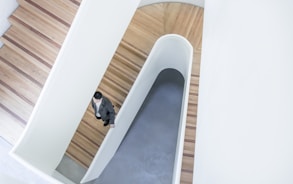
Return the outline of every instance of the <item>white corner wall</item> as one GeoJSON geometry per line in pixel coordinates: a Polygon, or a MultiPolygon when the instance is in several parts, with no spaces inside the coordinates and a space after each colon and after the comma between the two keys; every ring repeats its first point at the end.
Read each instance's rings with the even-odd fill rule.
{"type": "Polygon", "coordinates": [[[197,128],[194,183],[201,184],[293,184],[293,158],[293,74],[293,1],[283,0],[258,1],[250,0],[240,0],[236,1],[226,0],[205,0],[205,7],[201,71],[197,128]]]}

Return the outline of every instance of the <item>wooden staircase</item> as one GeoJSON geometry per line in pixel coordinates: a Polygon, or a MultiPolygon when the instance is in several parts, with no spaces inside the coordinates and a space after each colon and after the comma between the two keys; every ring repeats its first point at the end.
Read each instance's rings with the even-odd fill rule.
{"type": "Polygon", "coordinates": [[[9,18],[9,20],[12,25],[0,39],[5,44],[0,50],[0,67],[1,73],[0,84],[0,94],[1,98],[0,105],[0,113],[1,119],[0,123],[1,129],[1,135],[11,143],[14,145],[23,130],[27,121],[38,98],[41,90],[47,78],[52,66],[64,40],[76,12],[80,4],[80,1],[68,0],[62,1],[56,0],[52,1],[40,0],[18,0],[19,6],[9,18]]]}
{"type": "MultiPolygon", "coordinates": [[[[5,44],[0,50],[0,97],[0,105],[1,127],[3,135],[13,144],[17,140],[25,125],[39,96],[41,90],[46,80],[81,2],[77,0],[19,0],[20,7],[8,18],[12,25],[0,40],[5,44]]],[[[181,183],[192,183],[195,138],[197,106],[202,31],[203,9],[192,5],[179,3],[160,3],[143,7],[137,10],[102,80],[97,89],[103,92],[113,103],[118,114],[119,110],[156,40],[164,34],[173,33],[179,34],[188,39],[194,48],[194,55],[186,131],[181,179],[181,183]]],[[[102,142],[109,128],[105,126],[95,118],[89,101],[88,108],[66,152],[67,155],[86,168],[88,167],[102,142]]]]}

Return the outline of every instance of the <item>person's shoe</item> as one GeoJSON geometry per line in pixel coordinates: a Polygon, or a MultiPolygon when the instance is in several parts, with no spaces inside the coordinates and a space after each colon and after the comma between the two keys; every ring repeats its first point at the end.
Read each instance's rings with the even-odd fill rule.
{"type": "Polygon", "coordinates": [[[109,123],[109,121],[108,121],[104,123],[104,126],[107,126],[109,123]]]}

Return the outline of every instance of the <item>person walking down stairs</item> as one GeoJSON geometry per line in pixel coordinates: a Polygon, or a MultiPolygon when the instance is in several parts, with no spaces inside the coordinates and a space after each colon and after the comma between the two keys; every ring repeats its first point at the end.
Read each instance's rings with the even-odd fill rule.
{"type": "Polygon", "coordinates": [[[104,124],[104,126],[110,125],[111,129],[115,127],[115,112],[114,107],[110,100],[104,96],[103,95],[101,92],[97,91],[96,91],[92,99],[92,106],[95,112],[95,115],[97,119],[99,119],[103,120],[104,124]]]}

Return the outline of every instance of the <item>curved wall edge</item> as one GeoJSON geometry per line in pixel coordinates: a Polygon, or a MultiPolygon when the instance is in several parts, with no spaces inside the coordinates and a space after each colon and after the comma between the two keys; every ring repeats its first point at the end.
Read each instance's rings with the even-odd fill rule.
{"type": "Polygon", "coordinates": [[[151,4],[160,3],[185,3],[195,5],[195,6],[204,7],[204,0],[159,0],[161,1],[155,0],[141,0],[140,5],[139,3],[139,7],[146,6],[151,4]]]}
{"type": "MultiPolygon", "coordinates": [[[[113,1],[107,1],[83,0],[76,15],[47,80],[43,88],[23,133],[13,148],[10,154],[27,167],[37,173],[42,173],[48,177],[50,177],[63,157],[68,146],[92,97],[93,93],[100,82],[122,38],[124,33],[140,3],[144,3],[145,6],[154,2],[158,3],[167,1],[143,1],[138,0],[120,1],[115,2],[117,6],[113,6],[113,1]],[[76,75],[82,71],[84,75],[76,75]],[[100,29],[104,27],[108,29],[100,29]]],[[[190,4],[193,4],[197,1],[190,1],[190,4]]],[[[178,2],[186,3],[186,1],[176,1],[178,2]]]]}
{"type": "Polygon", "coordinates": [[[185,129],[186,122],[188,101],[192,62],[193,58],[193,49],[191,45],[184,37],[173,34],[169,34],[161,37],[157,40],[152,50],[125,100],[116,118],[116,125],[114,129],[110,129],[90,166],[81,183],[87,182],[99,177],[99,176],[114,155],[132,123],[137,113],[158,75],[163,69],[170,68],[178,70],[184,76],[184,87],[179,128],[175,160],[174,164],[173,183],[179,183],[180,177],[185,129]]]}

